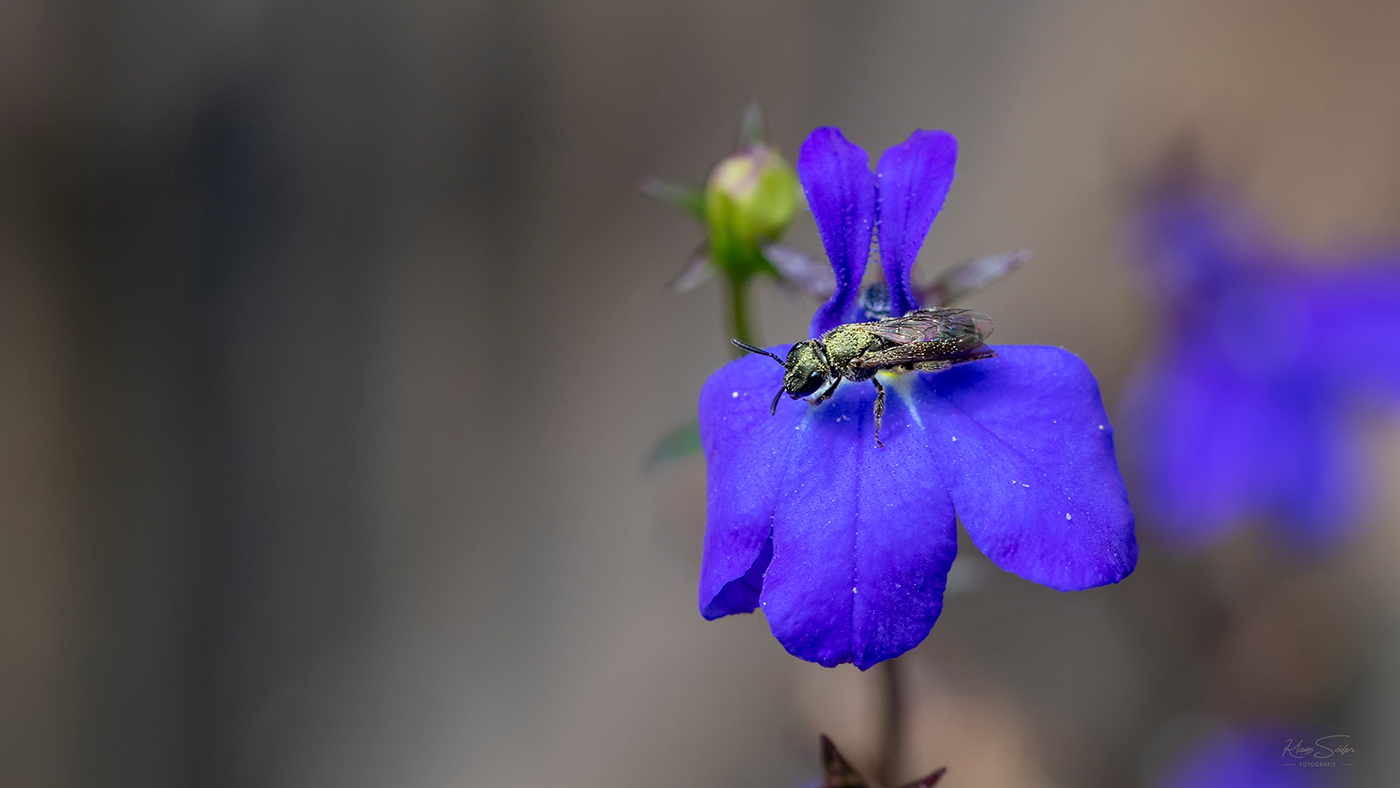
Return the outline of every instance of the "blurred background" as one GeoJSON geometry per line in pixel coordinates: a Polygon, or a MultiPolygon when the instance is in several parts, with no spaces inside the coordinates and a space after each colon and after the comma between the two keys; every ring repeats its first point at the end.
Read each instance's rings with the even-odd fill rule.
{"type": "MultiPolygon", "coordinates": [[[[1300,245],[1400,242],[1400,5],[1379,0],[987,0],[659,4],[635,0],[243,2],[9,0],[0,7],[0,776],[8,786],[790,786],[817,775],[816,732],[829,732],[858,764],[872,758],[877,677],[790,658],[756,615],[705,623],[694,606],[705,493],[699,457],[648,473],[644,461],[660,435],[691,418],[700,382],[729,356],[718,287],[676,296],[662,290],[702,235],[696,226],[636,190],[650,174],[696,183],[731,146],[740,108],[760,98],[772,140],[791,157],[811,127],[833,123],[874,153],[921,128],[946,128],[961,139],[960,176],[922,254],[921,277],[971,255],[1031,248],[1033,262],[969,303],[996,318],[998,341],[1064,345],[1090,362],[1112,411],[1152,328],[1123,244],[1135,189],[1175,141],[1189,135],[1210,172],[1233,182],[1300,245]]],[[[1328,559],[1297,562],[1255,529],[1195,557],[1160,550],[1143,515],[1140,569],[1121,585],[1067,596],[1004,574],[964,548],[947,610],[926,643],[902,660],[910,686],[907,776],[949,765],[948,786],[1147,786],[1212,725],[1284,719],[1353,738],[1355,785],[1395,785],[1400,759],[1400,430],[1380,424],[1369,447],[1384,485],[1362,534],[1328,559]]],[[[761,290],[759,335],[770,344],[802,337],[812,306],[761,290]]],[[[819,249],[809,215],[788,238],[819,249]]]]}

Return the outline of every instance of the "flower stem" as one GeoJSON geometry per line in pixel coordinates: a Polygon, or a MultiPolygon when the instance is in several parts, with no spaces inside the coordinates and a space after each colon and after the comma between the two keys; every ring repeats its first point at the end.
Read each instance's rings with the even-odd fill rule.
{"type": "MultiPolygon", "coordinates": [[[[747,344],[756,344],[752,335],[748,301],[748,290],[749,278],[731,276],[727,278],[729,284],[731,325],[733,337],[747,344]]],[[[742,351],[735,349],[736,354],[742,355],[742,351]]]]}
{"type": "Polygon", "coordinates": [[[890,659],[880,664],[881,687],[884,701],[883,708],[884,717],[879,740],[879,755],[877,781],[883,786],[894,786],[902,759],[903,727],[903,701],[898,663],[898,659],[890,659]]]}

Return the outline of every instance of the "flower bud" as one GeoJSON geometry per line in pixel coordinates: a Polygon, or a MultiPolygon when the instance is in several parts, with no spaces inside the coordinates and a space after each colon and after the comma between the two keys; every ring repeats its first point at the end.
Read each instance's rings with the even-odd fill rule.
{"type": "Polygon", "coordinates": [[[745,147],[720,161],[711,172],[704,191],[704,204],[711,249],[715,262],[733,274],[752,273],[764,264],[760,250],[763,245],[777,239],[789,225],[802,198],[795,169],[773,148],[759,143],[745,147]]]}

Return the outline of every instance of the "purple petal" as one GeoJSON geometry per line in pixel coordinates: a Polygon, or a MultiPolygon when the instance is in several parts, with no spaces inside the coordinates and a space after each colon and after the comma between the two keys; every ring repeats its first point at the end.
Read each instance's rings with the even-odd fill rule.
{"type": "Polygon", "coordinates": [[[1250,376],[1230,364],[1203,342],[1184,341],[1180,346],[1166,349],[1131,383],[1127,411],[1140,441],[1137,452],[1144,476],[1146,499],[1167,537],[1181,547],[1190,548],[1212,543],[1247,518],[1270,515],[1278,520],[1289,540],[1299,547],[1315,547],[1340,538],[1357,522],[1360,478],[1356,449],[1340,408],[1328,393],[1305,377],[1250,376]]]}
{"type": "Polygon", "coordinates": [[[892,315],[901,315],[920,306],[911,284],[911,273],[919,251],[944,201],[953,180],[958,148],[956,139],[948,132],[917,130],[906,141],[885,151],[878,164],[878,239],[881,259],[890,291],[892,315]]]}
{"type": "Polygon", "coordinates": [[[835,127],[822,127],[813,131],[803,143],[798,160],[799,176],[836,278],[835,294],[814,315],[810,333],[814,337],[835,326],[848,322],[868,260],[875,212],[876,191],[875,178],[869,168],[869,156],[863,149],[851,143],[835,127]]]}
{"type": "Polygon", "coordinates": [[[917,399],[923,425],[929,436],[960,520],[976,545],[1000,568],[1060,590],[1077,590],[1117,582],[1134,570],[1137,552],[1133,519],[1114,453],[1112,433],[1094,377],[1080,358],[1059,348],[1035,346],[997,346],[998,357],[911,379],[909,395],[917,399]]]}
{"type": "MultiPolygon", "coordinates": [[[[757,607],[762,575],[771,554],[772,519],[784,473],[793,426],[801,414],[796,408],[782,408],[777,417],[769,417],[771,394],[781,388],[783,368],[767,357],[749,355],[732,362],[714,373],[702,388],[699,405],[701,443],[707,460],[708,501],[707,520],[698,603],[705,617],[711,619],[735,613],[750,612],[757,607]]],[[[775,347],[770,350],[784,356],[788,347],[775,347]]]]}
{"type": "Polygon", "coordinates": [[[1336,751],[1349,737],[1325,737],[1319,742],[1317,737],[1300,733],[1301,729],[1278,726],[1263,726],[1249,729],[1217,731],[1195,742],[1175,766],[1155,784],[1160,788],[1320,788],[1325,785],[1335,785],[1336,769],[1308,768],[1298,765],[1302,761],[1321,761],[1347,763],[1352,760],[1347,755],[1320,757],[1323,752],[1336,751]],[[1284,749],[1301,742],[1316,757],[1292,757],[1284,749]]]}
{"type": "Polygon", "coordinates": [[[773,632],[791,654],[828,666],[850,661],[863,670],[913,648],[925,638],[940,613],[947,572],[956,554],[955,514],[930,450],[928,436],[917,428],[911,412],[903,401],[890,400],[882,430],[885,448],[875,446],[873,410],[874,390],[870,385],[845,383],[832,400],[817,408],[798,402],[780,402],[780,408],[800,415],[793,426],[782,490],[774,516],[774,555],[762,588],[762,605],[773,632]]]}

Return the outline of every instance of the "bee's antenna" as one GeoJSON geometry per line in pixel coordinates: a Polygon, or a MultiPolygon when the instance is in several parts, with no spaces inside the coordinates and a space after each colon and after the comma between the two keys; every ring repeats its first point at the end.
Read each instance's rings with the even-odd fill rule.
{"type": "Polygon", "coordinates": [[[748,352],[767,356],[775,360],[786,368],[786,363],[776,355],[764,349],[750,345],[737,339],[731,339],[732,343],[739,348],[748,352]]]}
{"type": "Polygon", "coordinates": [[[775,395],[770,408],[770,415],[776,415],[776,407],[786,389],[780,388],[775,395]]]}

